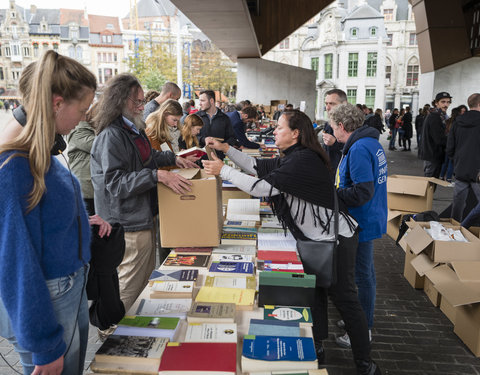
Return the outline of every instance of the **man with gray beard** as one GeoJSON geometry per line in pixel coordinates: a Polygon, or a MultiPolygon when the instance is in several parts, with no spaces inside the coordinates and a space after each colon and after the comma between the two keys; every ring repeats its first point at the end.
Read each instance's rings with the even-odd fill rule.
{"type": "Polygon", "coordinates": [[[146,285],[155,265],[155,241],[153,227],[153,218],[156,208],[156,187],[158,182],[162,183],[178,194],[183,194],[190,190],[191,182],[177,174],[157,169],[164,166],[197,167],[194,163],[182,158],[178,158],[171,152],[160,152],[153,150],[144,131],[143,112],[145,103],[143,89],[135,76],[125,73],[113,77],[108,83],[98,103],[98,110],[93,120],[97,135],[91,149],[91,173],[94,190],[95,211],[110,224],[119,222],[124,227],[126,248],[122,263],[118,268],[120,296],[127,312],[146,285]]]}

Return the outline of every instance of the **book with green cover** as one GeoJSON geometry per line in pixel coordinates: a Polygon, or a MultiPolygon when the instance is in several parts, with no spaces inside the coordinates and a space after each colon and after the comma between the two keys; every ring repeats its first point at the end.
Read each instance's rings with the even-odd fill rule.
{"type": "Polygon", "coordinates": [[[316,277],[313,275],[285,272],[262,272],[259,276],[259,285],[282,286],[298,287],[311,288],[315,288],[316,277]]]}
{"type": "Polygon", "coordinates": [[[255,276],[230,276],[226,275],[224,276],[207,276],[206,280],[204,285],[214,287],[234,288],[247,289],[256,289],[256,280],[255,276]]]}
{"type": "Polygon", "coordinates": [[[236,307],[235,303],[224,303],[202,302],[194,302],[190,310],[187,314],[187,320],[189,323],[194,322],[205,322],[232,323],[235,321],[236,307]]]}
{"type": "Polygon", "coordinates": [[[166,337],[172,340],[176,332],[180,319],[177,317],[163,317],[141,316],[125,316],[118,324],[114,334],[119,335],[139,336],[158,337],[166,337]]]}
{"type": "Polygon", "coordinates": [[[270,320],[293,321],[312,325],[313,323],[311,311],[309,307],[296,307],[282,306],[278,306],[264,305],[264,320],[270,320]]]}

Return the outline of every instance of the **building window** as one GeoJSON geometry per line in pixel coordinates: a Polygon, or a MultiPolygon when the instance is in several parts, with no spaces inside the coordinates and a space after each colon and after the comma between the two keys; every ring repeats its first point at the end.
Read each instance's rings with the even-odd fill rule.
{"type": "Polygon", "coordinates": [[[75,27],[75,29],[71,28],[73,29],[70,29],[70,39],[78,39],[78,31],[75,27]]]}
{"type": "Polygon", "coordinates": [[[377,67],[377,53],[375,52],[370,52],[372,53],[368,53],[367,58],[367,77],[376,77],[377,67]]]}
{"type": "Polygon", "coordinates": [[[416,33],[410,33],[409,38],[409,45],[417,45],[417,40],[416,33]]]}
{"type": "Polygon", "coordinates": [[[383,10],[384,20],[387,21],[393,21],[393,9],[385,9],[383,10]]]}
{"type": "Polygon", "coordinates": [[[103,82],[102,69],[99,68],[98,71],[98,81],[101,85],[103,82]]]}
{"type": "Polygon", "coordinates": [[[111,35],[107,35],[107,41],[108,43],[112,43],[112,36],[111,35]]]}
{"type": "Polygon", "coordinates": [[[375,105],[375,89],[366,89],[365,104],[368,108],[373,108],[375,105]]]}
{"type": "Polygon", "coordinates": [[[356,105],[357,91],[357,89],[347,89],[347,99],[348,103],[353,104],[351,105],[356,105]]]}
{"type": "Polygon", "coordinates": [[[58,43],[54,43],[52,44],[53,50],[58,52],[59,47],[58,43]]]}
{"type": "Polygon", "coordinates": [[[406,86],[417,86],[418,84],[419,69],[419,65],[408,65],[407,68],[407,73],[406,86]]]}
{"type": "Polygon", "coordinates": [[[113,54],[114,60],[114,62],[117,62],[117,53],[115,53],[113,54]]]}
{"type": "Polygon", "coordinates": [[[113,76],[113,72],[111,68],[105,68],[104,71],[104,75],[105,83],[107,83],[109,79],[113,76]]]}
{"type": "Polygon", "coordinates": [[[327,79],[332,79],[333,75],[333,54],[325,54],[324,59],[325,57],[324,66],[324,78],[327,79]]]}
{"type": "Polygon", "coordinates": [[[39,47],[38,43],[34,43],[33,46],[33,55],[34,57],[38,57],[39,55],[39,47]]]}
{"type": "Polygon", "coordinates": [[[279,49],[289,49],[289,38],[286,38],[280,42],[279,49]]]}
{"type": "Polygon", "coordinates": [[[23,47],[23,54],[25,57],[29,57],[30,55],[30,48],[28,47],[23,47]]]}
{"type": "Polygon", "coordinates": [[[4,74],[3,67],[0,67],[0,80],[4,80],[4,74]]]}
{"type": "Polygon", "coordinates": [[[319,58],[318,57],[315,57],[311,58],[311,69],[315,71],[316,73],[316,77],[318,78],[319,60],[319,58]]]}
{"type": "Polygon", "coordinates": [[[377,34],[377,27],[372,27],[369,29],[369,33],[371,37],[375,37],[377,34]]]}
{"type": "Polygon", "coordinates": [[[385,79],[388,80],[389,83],[391,79],[391,67],[392,69],[391,65],[386,65],[385,68],[385,79]]]}
{"type": "Polygon", "coordinates": [[[100,63],[102,60],[102,54],[98,52],[97,53],[97,59],[100,63]]]}
{"type": "Polygon", "coordinates": [[[389,46],[392,46],[393,36],[393,34],[387,34],[387,44],[385,45],[389,46]]]}
{"type": "Polygon", "coordinates": [[[10,57],[11,55],[11,51],[10,47],[6,47],[5,50],[5,55],[6,57],[10,57]]]}
{"type": "Polygon", "coordinates": [[[75,57],[78,61],[82,61],[83,57],[83,50],[81,46],[77,46],[76,49],[76,57],[75,57]]]}
{"type": "Polygon", "coordinates": [[[357,77],[358,75],[358,53],[349,53],[348,68],[348,77],[357,77]]]}
{"type": "Polygon", "coordinates": [[[357,38],[358,36],[358,28],[351,28],[350,31],[350,36],[353,38],[357,38]]]}

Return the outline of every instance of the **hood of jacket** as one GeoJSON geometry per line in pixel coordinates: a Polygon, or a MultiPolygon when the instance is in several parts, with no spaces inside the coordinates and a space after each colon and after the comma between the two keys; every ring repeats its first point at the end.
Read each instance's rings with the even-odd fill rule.
{"type": "Polygon", "coordinates": [[[466,112],[462,115],[456,118],[455,122],[455,126],[463,127],[468,128],[479,127],[480,125],[480,111],[475,110],[471,110],[466,112]]]}
{"type": "Polygon", "coordinates": [[[347,154],[349,150],[355,142],[362,138],[374,138],[378,140],[379,138],[379,131],[374,128],[370,127],[367,125],[363,125],[363,126],[355,130],[350,136],[344,146],[343,150],[343,154],[345,155],[347,154]]]}

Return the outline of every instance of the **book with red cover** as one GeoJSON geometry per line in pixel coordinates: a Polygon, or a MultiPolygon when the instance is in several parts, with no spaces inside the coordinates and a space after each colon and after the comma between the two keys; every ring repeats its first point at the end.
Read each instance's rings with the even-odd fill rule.
{"type": "Polygon", "coordinates": [[[218,372],[225,374],[236,375],[236,343],[189,343],[169,342],[164,350],[159,368],[159,375],[180,374],[194,374],[197,372],[210,373],[214,374],[218,372]]]}
{"type": "Polygon", "coordinates": [[[175,253],[180,254],[186,254],[184,253],[199,255],[205,254],[206,255],[211,255],[212,249],[214,248],[210,247],[176,247],[178,248],[174,248],[175,253]]]}
{"type": "Polygon", "coordinates": [[[258,250],[257,255],[257,259],[259,260],[282,261],[287,261],[294,262],[299,260],[295,251],[285,251],[265,250],[258,250]]]}
{"type": "Polygon", "coordinates": [[[303,265],[301,261],[281,261],[261,260],[257,260],[257,271],[272,271],[287,272],[300,273],[304,273],[303,265]]]}
{"type": "Polygon", "coordinates": [[[201,148],[195,147],[190,148],[185,150],[183,150],[177,153],[177,156],[185,157],[190,156],[198,157],[199,158],[207,154],[206,150],[201,148]]]}

